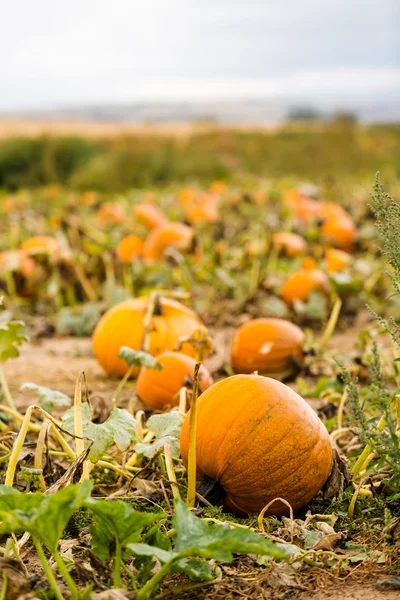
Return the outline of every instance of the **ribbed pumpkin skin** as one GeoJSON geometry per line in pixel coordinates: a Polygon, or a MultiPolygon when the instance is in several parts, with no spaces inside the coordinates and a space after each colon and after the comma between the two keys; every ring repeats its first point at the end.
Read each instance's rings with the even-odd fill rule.
{"type": "Polygon", "coordinates": [[[233,340],[231,350],[231,363],[234,370],[238,373],[250,373],[257,371],[261,374],[277,374],[291,368],[293,358],[301,362],[303,358],[302,347],[305,340],[305,335],[299,327],[285,320],[276,318],[258,318],[250,321],[238,328],[233,340]]]}
{"type": "MultiPolygon", "coordinates": [[[[149,302],[149,297],[141,297],[125,301],[113,307],[102,316],[95,329],[92,339],[94,352],[98,361],[106,372],[113,376],[123,376],[129,368],[126,362],[117,357],[121,346],[127,346],[138,351],[142,344],[144,331],[143,322],[149,302]]],[[[168,349],[173,350],[180,337],[189,336],[203,324],[192,311],[180,303],[169,298],[160,298],[162,316],[153,315],[150,336],[149,352],[153,355],[157,355],[168,349]]],[[[182,353],[194,356],[195,352],[191,344],[185,343],[181,349],[182,353]]]]}
{"type": "Polygon", "coordinates": [[[309,269],[303,269],[290,276],[282,288],[281,293],[282,298],[289,304],[297,299],[305,302],[312,291],[326,291],[328,284],[328,279],[325,273],[317,269],[307,270],[309,269]]]}
{"type": "MultiPolygon", "coordinates": [[[[184,379],[193,378],[196,363],[195,359],[179,352],[172,352],[166,351],[155,358],[163,367],[161,371],[142,368],[137,381],[136,390],[138,395],[146,405],[154,410],[166,410],[171,407],[179,405],[179,390],[188,383],[184,379]]],[[[202,365],[199,372],[199,381],[200,393],[208,388],[212,385],[213,381],[211,376],[207,369],[202,365]]]]}
{"type": "MultiPolygon", "coordinates": [[[[206,476],[221,483],[227,495],[224,501],[225,510],[236,513],[258,513],[274,498],[280,497],[288,501],[295,512],[307,505],[324,485],[330,473],[332,462],[332,446],[326,428],[307,403],[289,387],[275,380],[255,375],[235,375],[215,384],[203,393],[198,402],[196,448],[198,482],[206,476]]],[[[187,466],[189,442],[189,413],[185,419],[181,433],[180,444],[183,461],[187,466]]],[[[267,511],[267,515],[282,515],[288,513],[288,507],[277,501],[267,511]]]]}

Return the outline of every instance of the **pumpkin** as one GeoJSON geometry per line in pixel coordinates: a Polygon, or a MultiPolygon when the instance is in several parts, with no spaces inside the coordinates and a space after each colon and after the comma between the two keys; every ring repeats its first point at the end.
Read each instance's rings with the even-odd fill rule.
{"type": "MultiPolygon", "coordinates": [[[[236,375],[216,383],[203,393],[198,402],[196,440],[198,492],[212,503],[222,503],[225,509],[236,514],[258,513],[271,501],[278,497],[285,499],[295,511],[309,504],[325,483],[330,473],[332,464],[332,447],[328,433],[324,425],[308,404],[293,390],[279,381],[257,375],[236,375]]],[[[180,445],[183,462],[187,466],[188,460],[190,411],[185,419],[181,433],[180,445]]],[[[280,516],[288,513],[288,507],[279,501],[275,501],[265,514],[280,516]]]]}
{"type": "MultiPolygon", "coordinates": [[[[154,369],[150,369],[142,368],[138,377],[136,389],[138,395],[147,406],[154,410],[166,410],[179,404],[179,390],[183,387],[192,388],[194,371],[196,363],[195,359],[180,352],[173,352],[167,351],[156,357],[157,362],[162,366],[162,370],[158,371],[154,369]]],[[[201,393],[212,385],[213,381],[210,374],[206,368],[202,365],[199,371],[199,391],[201,393]]]]}
{"type": "Polygon", "coordinates": [[[143,252],[143,256],[146,261],[150,261],[159,260],[163,258],[165,250],[170,246],[173,246],[181,250],[189,249],[194,233],[192,228],[181,223],[168,222],[152,230],[144,243],[143,252]]]}
{"type": "Polygon", "coordinates": [[[333,217],[337,217],[348,216],[348,215],[344,208],[334,203],[328,202],[320,202],[318,205],[317,216],[323,220],[333,217]]]}
{"type": "MultiPolygon", "coordinates": [[[[149,305],[149,297],[138,297],[118,304],[110,309],[102,316],[95,329],[92,339],[94,352],[98,361],[106,372],[114,376],[123,376],[129,368],[126,362],[117,357],[121,346],[127,346],[135,350],[139,350],[143,342],[144,333],[143,320],[149,305]]],[[[173,350],[180,338],[190,336],[203,325],[194,312],[180,303],[172,299],[160,297],[159,301],[151,321],[148,352],[155,356],[166,350],[173,350]]],[[[195,350],[190,343],[186,342],[182,345],[181,352],[190,356],[195,356],[195,350]]]]}
{"type": "Polygon", "coordinates": [[[120,241],[116,248],[116,253],[119,260],[124,263],[131,263],[133,259],[142,254],[144,244],[142,239],[135,235],[127,235],[120,241]]]}
{"type": "Polygon", "coordinates": [[[222,194],[226,191],[227,186],[225,182],[216,180],[211,183],[209,187],[209,191],[213,194],[221,195],[222,194]]]}
{"type": "Polygon", "coordinates": [[[96,217],[100,223],[104,225],[111,226],[121,224],[125,222],[126,218],[125,210],[118,204],[109,202],[107,203],[103,203],[98,209],[96,213],[96,217]]]}
{"type": "Polygon", "coordinates": [[[311,292],[316,291],[327,292],[329,282],[326,274],[317,269],[301,269],[290,276],[284,285],[281,291],[282,298],[289,304],[293,303],[295,300],[299,300],[303,302],[307,301],[311,292]]]}
{"type": "Polygon", "coordinates": [[[35,236],[26,240],[21,244],[20,249],[27,255],[32,256],[36,254],[47,254],[51,255],[55,253],[59,253],[60,247],[56,239],[49,236],[39,235],[40,236],[35,236]]]}
{"type": "Polygon", "coordinates": [[[306,250],[307,246],[306,241],[299,235],[295,233],[287,232],[279,232],[272,235],[272,245],[280,250],[283,250],[286,255],[290,257],[297,256],[304,254],[306,250]]]}
{"type": "Polygon", "coordinates": [[[326,250],[325,256],[326,264],[326,270],[330,273],[336,273],[341,271],[349,265],[351,261],[351,257],[348,253],[341,250],[331,248],[326,250]]]}
{"type": "Polygon", "coordinates": [[[150,202],[142,202],[133,207],[134,214],[139,222],[149,231],[167,222],[167,219],[163,212],[154,204],[150,202]]]}
{"type": "Polygon", "coordinates": [[[187,206],[185,210],[185,215],[189,223],[194,224],[200,222],[207,222],[212,223],[218,221],[218,212],[216,203],[211,199],[204,197],[196,202],[187,206]]]}
{"type": "Polygon", "coordinates": [[[333,243],[340,248],[346,250],[351,249],[355,242],[356,238],[356,228],[352,219],[348,215],[342,216],[333,216],[325,220],[321,228],[321,233],[326,240],[333,243]]]}
{"type": "Polygon", "coordinates": [[[317,269],[317,263],[314,257],[310,256],[307,256],[302,262],[301,267],[303,270],[307,270],[308,271],[317,269]]]}
{"type": "Polygon", "coordinates": [[[295,361],[302,362],[303,358],[302,346],[305,340],[305,335],[299,327],[285,320],[276,318],[258,318],[247,322],[237,329],[231,347],[231,363],[235,372],[242,373],[251,373],[255,371],[266,374],[280,374],[292,370],[295,361]]]}
{"type": "Polygon", "coordinates": [[[283,199],[285,203],[289,205],[296,216],[299,220],[304,221],[308,221],[315,218],[318,213],[318,202],[307,197],[303,196],[294,190],[291,190],[285,194],[283,199]]]}

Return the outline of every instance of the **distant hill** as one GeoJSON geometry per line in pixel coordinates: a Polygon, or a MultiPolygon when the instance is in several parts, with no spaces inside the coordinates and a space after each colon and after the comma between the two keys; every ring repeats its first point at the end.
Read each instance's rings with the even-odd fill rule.
{"type": "Polygon", "coordinates": [[[212,102],[141,103],[104,105],[59,108],[48,110],[20,111],[0,114],[0,118],[48,120],[61,121],[101,122],[114,123],[160,123],[211,122],[236,125],[241,124],[253,124],[268,125],[281,123],[294,114],[313,114],[322,119],[330,118],[337,112],[345,111],[353,114],[359,121],[367,123],[376,122],[400,122],[400,103],[372,104],[366,104],[362,106],[316,106],[283,102],[245,101],[239,102],[222,101],[212,102]]]}

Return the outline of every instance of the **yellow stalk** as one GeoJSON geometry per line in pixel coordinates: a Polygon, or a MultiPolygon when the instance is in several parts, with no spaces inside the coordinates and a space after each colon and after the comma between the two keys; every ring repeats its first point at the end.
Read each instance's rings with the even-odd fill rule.
{"type": "Polygon", "coordinates": [[[320,346],[320,350],[321,352],[325,351],[328,345],[332,335],[335,329],[340,312],[342,305],[342,300],[337,296],[333,305],[331,313],[326,327],[324,333],[320,346]]]}
{"type": "Polygon", "coordinates": [[[171,451],[171,447],[169,444],[165,444],[164,447],[165,464],[172,492],[175,499],[181,499],[179,488],[177,484],[177,481],[174,469],[172,455],[171,451]]]}
{"type": "MultiPolygon", "coordinates": [[[[83,429],[82,410],[82,379],[84,375],[83,370],[79,375],[76,382],[74,397],[74,433],[76,437],[76,457],[80,456],[84,451],[83,429]]],[[[89,474],[88,461],[85,461],[83,465],[81,481],[89,479],[89,474]]]]}

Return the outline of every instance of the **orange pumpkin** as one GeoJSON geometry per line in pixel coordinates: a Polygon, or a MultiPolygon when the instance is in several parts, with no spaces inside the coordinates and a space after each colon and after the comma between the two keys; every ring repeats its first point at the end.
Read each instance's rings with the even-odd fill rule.
{"type": "MultiPolygon", "coordinates": [[[[139,350],[143,342],[144,333],[143,320],[149,305],[149,297],[141,297],[125,301],[111,308],[102,316],[95,329],[92,339],[94,352],[98,361],[107,373],[114,376],[123,376],[129,368],[126,362],[117,357],[121,346],[127,346],[135,350],[139,350]]],[[[175,300],[162,297],[161,296],[151,321],[148,352],[155,356],[166,350],[173,350],[180,338],[193,335],[192,334],[203,325],[193,311],[175,300]]],[[[190,356],[195,356],[195,350],[190,343],[186,342],[182,345],[181,352],[190,356]]]]}
{"type": "Polygon", "coordinates": [[[302,269],[290,276],[284,285],[281,291],[282,298],[289,304],[293,303],[295,300],[299,300],[303,302],[307,301],[311,292],[316,291],[326,292],[328,289],[328,279],[326,274],[317,269],[302,269]]]}
{"type": "Polygon", "coordinates": [[[307,256],[302,262],[301,267],[304,270],[308,270],[306,271],[318,269],[317,268],[317,263],[314,257],[310,256],[307,256]]]}
{"type": "Polygon", "coordinates": [[[110,202],[108,203],[103,203],[99,208],[96,213],[96,217],[100,223],[104,225],[111,226],[121,224],[125,222],[126,218],[126,214],[124,209],[121,205],[114,203],[110,202]]]}
{"type": "Polygon", "coordinates": [[[352,219],[348,215],[342,216],[334,216],[325,220],[321,228],[321,233],[326,240],[333,243],[340,248],[346,250],[351,249],[355,242],[356,238],[356,228],[352,219]]]}
{"type": "MultiPolygon", "coordinates": [[[[142,368],[138,377],[136,389],[138,395],[148,407],[154,410],[166,410],[179,404],[179,390],[183,387],[192,388],[194,371],[196,363],[195,359],[180,352],[172,352],[166,351],[155,358],[162,367],[161,371],[150,369],[142,368]]],[[[212,385],[213,381],[210,374],[206,368],[202,365],[199,372],[199,388],[201,393],[212,385]]]]}
{"type": "Polygon", "coordinates": [[[291,190],[285,194],[283,199],[285,203],[289,205],[294,213],[300,221],[308,221],[315,218],[318,213],[318,202],[315,201],[307,197],[303,196],[294,190],[291,190]]]}
{"type": "Polygon", "coordinates": [[[347,253],[341,250],[331,248],[326,250],[325,258],[326,260],[326,270],[331,273],[336,273],[341,271],[349,265],[351,261],[351,256],[347,253]]]}
{"type": "Polygon", "coordinates": [[[207,222],[212,223],[218,221],[218,212],[216,203],[210,199],[206,197],[194,203],[187,206],[185,212],[186,217],[190,224],[194,224],[200,222],[207,222]]]}
{"type": "Polygon", "coordinates": [[[26,240],[21,244],[20,249],[27,255],[32,256],[36,254],[47,254],[51,255],[55,253],[59,253],[60,247],[56,239],[49,236],[41,235],[39,236],[35,236],[26,240]]]}
{"type": "Polygon", "coordinates": [[[116,252],[117,256],[121,262],[126,263],[131,263],[133,259],[142,254],[144,244],[142,239],[135,235],[127,235],[120,241],[116,248],[116,252]]]}
{"type": "MultiPolygon", "coordinates": [[[[332,446],[326,428],[308,404],[289,387],[275,380],[257,375],[236,375],[216,383],[203,393],[197,405],[197,422],[196,445],[198,488],[200,494],[215,503],[222,502],[225,510],[238,514],[258,513],[271,501],[278,497],[285,499],[295,511],[309,504],[325,483],[331,471],[332,459],[332,446]]],[[[183,423],[180,441],[181,452],[184,464],[188,464],[190,412],[183,423]]],[[[275,501],[265,514],[281,516],[288,513],[288,507],[279,501],[275,501]]]]}
{"type": "Polygon", "coordinates": [[[164,224],[168,222],[167,218],[161,210],[154,204],[150,202],[142,202],[133,207],[134,214],[139,222],[149,231],[164,224]]]}
{"type": "Polygon", "coordinates": [[[305,336],[301,329],[292,323],[282,319],[274,318],[257,318],[246,323],[237,329],[231,347],[231,363],[235,373],[250,373],[257,371],[263,374],[281,374],[292,370],[294,361],[302,362],[303,358],[302,346],[305,340],[305,336]]]}
{"type": "Polygon", "coordinates": [[[143,252],[143,256],[146,261],[150,261],[159,260],[163,258],[166,247],[173,246],[181,250],[185,250],[189,248],[194,234],[193,229],[190,227],[181,223],[168,222],[152,230],[144,243],[143,252]]]}
{"type": "Polygon", "coordinates": [[[299,235],[295,233],[287,232],[280,232],[272,235],[272,245],[280,250],[283,250],[286,255],[290,257],[297,256],[304,254],[307,248],[306,240],[299,235]]]}
{"type": "Polygon", "coordinates": [[[324,220],[333,217],[337,217],[348,216],[348,214],[344,208],[339,205],[333,203],[327,202],[321,202],[318,204],[317,215],[318,217],[324,220]]]}

